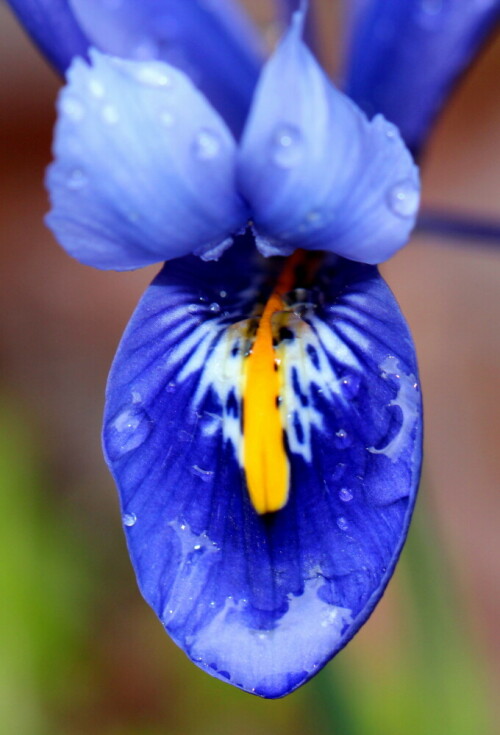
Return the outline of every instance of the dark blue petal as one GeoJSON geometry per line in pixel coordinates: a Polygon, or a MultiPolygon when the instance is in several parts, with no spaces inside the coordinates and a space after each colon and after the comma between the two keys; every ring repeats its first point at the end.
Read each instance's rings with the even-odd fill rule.
{"type": "Polygon", "coordinates": [[[106,0],[69,0],[76,17],[93,44],[103,51],[114,55],[139,59],[161,59],[185,71],[222,114],[233,131],[238,133],[242,128],[259,72],[261,53],[259,36],[239,7],[230,0],[219,0],[210,3],[198,0],[122,0],[118,3],[111,3],[106,0]]]}
{"type": "Polygon", "coordinates": [[[284,368],[286,372],[287,438],[292,473],[290,499],[282,511],[258,516],[249,501],[238,453],[241,424],[241,372],[246,346],[243,339],[254,303],[268,276],[250,258],[241,240],[215,264],[188,258],[167,264],[144,296],[127,329],[112,368],[107,391],[104,444],[108,462],[117,481],[128,544],[143,595],[157,613],[168,632],[194,662],[209,673],[257,695],[274,698],[285,695],[310,678],[351,638],[373,609],[393,571],[408,528],[415,497],[421,457],[421,408],[414,352],[408,330],[391,293],[375,268],[341,260],[323,266],[308,292],[297,290],[289,298],[290,328],[283,333],[284,368]]]}
{"type": "Polygon", "coordinates": [[[354,4],[355,11],[350,52],[347,62],[347,91],[369,115],[381,113],[398,125],[406,142],[414,151],[418,151],[435,116],[439,111],[457,77],[473,59],[488,33],[498,21],[500,12],[500,0],[406,0],[358,0],[354,4]]]}
{"type": "Polygon", "coordinates": [[[419,201],[419,185],[418,172],[395,127],[379,116],[370,123],[359,109],[344,95],[333,87],[300,38],[302,14],[297,13],[291,30],[263,71],[238,155],[239,187],[251,206],[261,250],[265,255],[286,254],[296,248],[329,250],[348,258],[368,263],[377,263],[389,257],[406,242],[414,223],[419,201]]]}
{"type": "Polygon", "coordinates": [[[197,251],[209,258],[231,243],[229,236],[243,225],[248,215],[234,187],[235,142],[225,124],[183,73],[161,62],[137,62],[111,58],[94,51],[91,55],[93,66],[76,59],[69,73],[69,84],[61,93],[54,147],[56,160],[49,170],[48,181],[53,207],[47,221],[61,244],[76,258],[89,265],[120,270],[134,268],[197,251]]]}
{"type": "Polygon", "coordinates": [[[27,31],[41,50],[54,66],[62,73],[66,70],[74,56],[85,56],[88,48],[89,42],[75,18],[68,0],[8,0],[9,4],[27,31]]]}

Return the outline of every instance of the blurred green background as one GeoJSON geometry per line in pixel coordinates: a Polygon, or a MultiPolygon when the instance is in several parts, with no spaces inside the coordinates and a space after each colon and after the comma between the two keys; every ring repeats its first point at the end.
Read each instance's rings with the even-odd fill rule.
{"type": "MultiPolygon", "coordinates": [[[[97,273],[72,261],[55,244],[41,222],[47,206],[42,180],[49,159],[54,100],[59,82],[23,36],[6,7],[0,4],[0,202],[2,276],[0,345],[0,732],[22,735],[271,735],[418,735],[495,735],[498,718],[500,566],[498,523],[500,329],[500,253],[477,242],[454,243],[420,235],[383,269],[412,327],[420,358],[427,421],[426,466],[420,501],[412,531],[395,576],[376,612],[355,639],[315,680],[282,701],[266,702],[242,693],[201,673],[172,643],[138,593],[125,548],[114,488],[100,454],[100,423],[106,374],[124,325],[155,269],[129,274],[97,273]]],[[[492,43],[451,102],[436,129],[424,168],[425,202],[500,219],[500,100],[498,93],[500,42],[492,43]]],[[[322,18],[324,59],[335,70],[341,45],[336,3],[317,2],[322,18]]],[[[277,35],[265,0],[248,4],[270,39],[277,35]]]]}

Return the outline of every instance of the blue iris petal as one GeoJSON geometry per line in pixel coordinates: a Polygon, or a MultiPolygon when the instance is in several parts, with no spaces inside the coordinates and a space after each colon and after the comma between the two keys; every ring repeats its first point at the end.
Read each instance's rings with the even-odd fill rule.
{"type": "Polygon", "coordinates": [[[219,0],[210,4],[195,0],[123,0],[119,3],[110,3],[105,0],[69,0],[76,17],[94,45],[110,54],[139,59],[161,59],[183,70],[204,93],[235,132],[241,131],[260,69],[261,51],[258,34],[233,0],[219,0]]]}
{"type": "Polygon", "coordinates": [[[241,370],[247,346],[243,338],[259,291],[266,290],[268,275],[241,237],[218,263],[205,263],[190,257],[167,264],[142,299],[126,331],[109,378],[104,434],[105,453],[118,485],[129,548],[142,592],[172,637],[200,667],[215,676],[263,697],[282,697],[312,676],[349,640],[371,612],[392,573],[406,534],[415,498],[421,455],[421,408],[415,359],[408,329],[389,290],[374,268],[331,257],[307,290],[290,293],[290,329],[284,330],[286,378],[285,400],[290,408],[286,430],[292,477],[289,501],[281,511],[259,517],[250,504],[238,453],[241,424],[241,370]]]}
{"type": "Polygon", "coordinates": [[[88,48],[89,42],[76,20],[67,0],[8,0],[9,4],[13,9],[20,21],[44,54],[61,73],[66,70],[74,56],[85,56],[88,48]]]}
{"type": "Polygon", "coordinates": [[[208,258],[230,245],[229,235],[243,225],[248,215],[234,188],[235,142],[223,121],[183,73],[161,62],[135,62],[110,58],[93,51],[91,55],[93,66],[76,59],[69,73],[69,84],[61,94],[54,148],[56,160],[49,170],[48,181],[53,207],[47,221],[62,245],[78,260],[97,267],[124,270],[180,256],[196,251],[208,258]]]}
{"type": "Polygon", "coordinates": [[[333,87],[301,40],[302,14],[296,13],[292,29],[264,69],[243,137],[238,160],[239,187],[252,208],[261,251],[266,255],[287,253],[296,248],[329,250],[351,259],[371,263],[383,261],[405,244],[415,221],[419,200],[419,183],[418,172],[395,127],[379,116],[370,123],[359,109],[345,96],[333,87]]]}
{"type": "Polygon", "coordinates": [[[499,0],[483,0],[479,3],[468,0],[358,0],[354,3],[355,11],[350,53],[347,62],[347,91],[369,114],[382,113],[399,127],[406,142],[414,151],[418,151],[436,114],[440,109],[457,77],[471,61],[487,35],[499,18],[500,4],[499,0]]]}

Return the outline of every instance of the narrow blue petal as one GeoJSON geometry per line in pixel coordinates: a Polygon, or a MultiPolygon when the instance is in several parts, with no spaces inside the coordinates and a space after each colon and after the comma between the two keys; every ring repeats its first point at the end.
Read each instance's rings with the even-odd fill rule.
{"type": "Polygon", "coordinates": [[[500,0],[483,0],[479,2],[467,0],[364,0],[353,3],[356,10],[352,27],[351,47],[346,70],[348,92],[368,114],[381,113],[398,126],[407,144],[416,152],[424,142],[434,118],[445,101],[453,84],[477,53],[488,34],[498,22],[500,14],[500,0]]]}
{"type": "Polygon", "coordinates": [[[69,83],[60,96],[59,113],[54,145],[55,161],[47,173],[53,208],[46,220],[64,248],[80,261],[99,268],[124,270],[180,256],[195,251],[209,258],[230,244],[230,235],[241,228],[247,217],[246,211],[234,188],[235,142],[225,124],[183,73],[161,62],[135,62],[112,58],[93,51],[91,67],[79,59],[74,62],[68,75],[69,83]]]}
{"type": "Polygon", "coordinates": [[[155,59],[166,61],[186,72],[223,116],[233,131],[237,134],[242,128],[259,72],[261,56],[260,40],[256,31],[237,4],[229,0],[219,0],[210,3],[198,0],[122,0],[118,3],[110,3],[106,0],[70,0],[70,4],[82,27],[95,46],[110,54],[142,60],[155,59]]]}
{"type": "Polygon", "coordinates": [[[333,87],[301,40],[301,14],[297,12],[291,30],[264,69],[244,134],[238,160],[239,187],[251,206],[260,248],[265,255],[285,254],[296,248],[327,250],[351,259],[373,264],[385,260],[406,243],[414,223],[419,201],[419,185],[418,172],[395,127],[378,115],[371,123],[348,98],[333,87]]]}
{"type": "Polygon", "coordinates": [[[78,23],[68,0],[8,0],[8,3],[12,8],[21,23],[44,54],[59,72],[63,73],[69,66],[74,56],[85,56],[89,43],[78,23]]]}
{"type": "Polygon", "coordinates": [[[405,538],[415,498],[421,455],[421,409],[416,362],[408,330],[391,293],[375,268],[332,258],[318,272],[314,282],[289,294],[288,327],[280,334],[285,385],[282,399],[288,407],[286,434],[292,473],[289,503],[280,512],[258,516],[249,501],[240,459],[242,368],[248,346],[242,335],[249,334],[257,294],[269,288],[269,275],[250,255],[242,238],[215,264],[188,258],[167,264],[143,298],[124,335],[108,383],[104,435],[105,452],[118,486],[127,541],[141,590],[171,636],[201,669],[252,693],[269,698],[283,696],[310,678],[349,640],[370,614],[392,573],[405,538]]]}
{"type": "Polygon", "coordinates": [[[473,239],[478,240],[480,244],[488,244],[496,247],[500,246],[500,222],[470,214],[457,214],[456,212],[425,208],[420,214],[417,223],[418,230],[427,233],[454,239],[467,240],[473,239]]]}

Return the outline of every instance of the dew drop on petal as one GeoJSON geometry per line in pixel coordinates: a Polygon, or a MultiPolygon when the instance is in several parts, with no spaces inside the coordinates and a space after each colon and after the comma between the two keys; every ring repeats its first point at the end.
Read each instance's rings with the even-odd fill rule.
{"type": "Polygon", "coordinates": [[[188,313],[192,314],[196,314],[199,313],[199,305],[197,304],[189,304],[187,308],[188,313]]]}
{"type": "Polygon", "coordinates": [[[205,482],[209,482],[214,474],[212,470],[203,469],[197,465],[193,465],[191,469],[192,473],[203,481],[205,482]]]}
{"type": "Polygon", "coordinates": [[[164,127],[168,128],[172,127],[175,121],[174,115],[169,111],[165,110],[160,113],[160,121],[164,127]]]}
{"type": "Polygon", "coordinates": [[[104,86],[96,79],[92,78],[89,82],[88,87],[90,92],[94,97],[99,99],[104,97],[105,91],[104,86]]]}
{"type": "Polygon", "coordinates": [[[398,131],[397,127],[393,124],[387,121],[384,129],[386,138],[391,141],[396,141],[398,137],[398,131]]]}
{"type": "Polygon", "coordinates": [[[163,67],[153,63],[142,65],[137,69],[135,76],[140,83],[146,86],[155,87],[161,87],[168,88],[172,86],[172,80],[163,67]]]}
{"type": "Polygon", "coordinates": [[[176,391],[177,387],[176,383],[174,381],[170,381],[167,385],[166,387],[166,391],[170,393],[172,393],[176,391]]]}
{"type": "Polygon", "coordinates": [[[87,184],[88,180],[86,174],[80,169],[76,168],[70,172],[66,182],[69,189],[74,190],[78,190],[82,188],[87,184]]]}
{"type": "Polygon", "coordinates": [[[221,142],[218,134],[208,128],[204,128],[199,131],[196,136],[193,143],[193,152],[196,157],[201,160],[209,160],[214,158],[219,154],[221,146],[221,142]]]}
{"type": "Polygon", "coordinates": [[[134,526],[137,521],[137,516],[133,513],[127,513],[122,516],[122,520],[123,524],[127,527],[131,527],[134,526]]]}
{"type": "Polygon", "coordinates": [[[74,97],[68,96],[64,96],[61,102],[61,109],[62,113],[68,116],[72,121],[77,122],[79,121],[84,117],[85,109],[83,105],[79,100],[74,97]]]}
{"type": "Polygon", "coordinates": [[[337,524],[338,528],[342,531],[347,531],[349,527],[349,525],[346,519],[342,516],[341,516],[337,518],[337,524]]]}
{"type": "Polygon", "coordinates": [[[111,419],[106,428],[106,445],[108,453],[111,459],[118,459],[125,454],[140,447],[150,434],[152,424],[144,410],[137,407],[131,407],[119,412],[115,417],[111,419]]]}
{"type": "Polygon", "coordinates": [[[212,313],[218,313],[221,311],[221,307],[220,306],[217,302],[214,302],[210,304],[209,309],[212,313]]]}
{"type": "Polygon", "coordinates": [[[393,213],[403,218],[413,217],[418,210],[420,197],[419,190],[411,180],[405,180],[397,184],[390,190],[388,198],[389,206],[393,213]]]}
{"type": "Polygon", "coordinates": [[[292,168],[300,162],[304,150],[302,133],[298,127],[291,125],[281,125],[275,131],[272,138],[271,147],[271,153],[273,162],[277,165],[284,168],[292,168]]]}
{"type": "Polygon", "coordinates": [[[349,489],[344,487],[339,492],[339,497],[342,502],[350,502],[353,498],[353,494],[349,489]]]}

